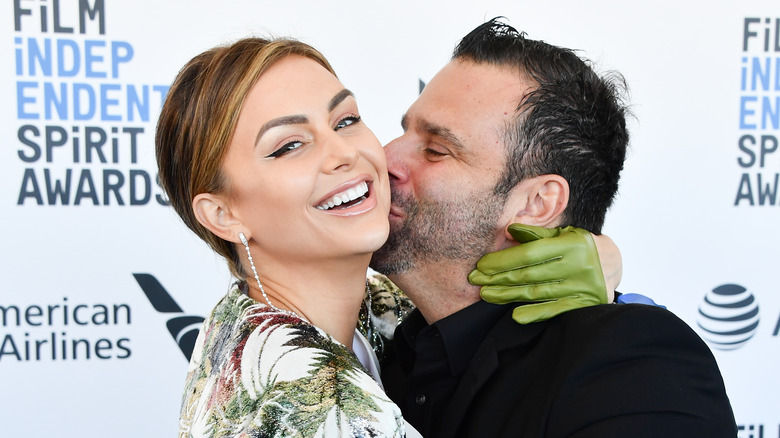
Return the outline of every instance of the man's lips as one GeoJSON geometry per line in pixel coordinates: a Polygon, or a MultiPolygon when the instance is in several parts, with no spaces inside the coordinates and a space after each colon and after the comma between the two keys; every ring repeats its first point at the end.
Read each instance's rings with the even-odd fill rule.
{"type": "Polygon", "coordinates": [[[391,219],[394,218],[403,218],[405,215],[402,209],[399,207],[395,205],[391,204],[391,206],[389,212],[389,216],[391,219]]]}

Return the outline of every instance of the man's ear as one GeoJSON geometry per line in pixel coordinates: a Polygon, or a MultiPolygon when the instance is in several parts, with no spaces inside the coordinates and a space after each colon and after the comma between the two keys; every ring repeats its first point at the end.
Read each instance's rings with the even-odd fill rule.
{"type": "Polygon", "coordinates": [[[193,198],[192,205],[193,211],[199,223],[217,236],[227,241],[239,243],[238,234],[245,231],[241,220],[232,213],[228,203],[220,196],[209,193],[200,193],[193,198]]]}
{"type": "Polygon", "coordinates": [[[561,224],[561,216],[568,204],[569,196],[569,184],[562,176],[553,174],[546,174],[524,180],[518,185],[510,196],[517,196],[517,207],[513,222],[544,227],[554,227],[561,224]]]}

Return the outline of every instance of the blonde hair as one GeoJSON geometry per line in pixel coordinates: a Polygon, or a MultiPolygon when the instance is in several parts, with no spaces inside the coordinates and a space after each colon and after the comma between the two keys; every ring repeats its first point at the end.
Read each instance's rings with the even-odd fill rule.
{"type": "Polygon", "coordinates": [[[291,39],[244,38],[228,46],[219,46],[197,55],[181,69],[169,91],[159,117],[155,140],[159,178],[172,206],[187,226],[213,249],[227,260],[231,273],[239,279],[245,279],[247,274],[241,263],[234,244],[215,235],[198,222],[192,208],[193,197],[201,193],[225,194],[229,183],[221,170],[222,164],[231,142],[244,101],[259,77],[276,62],[290,55],[298,55],[314,60],[335,75],[333,69],[321,53],[307,44],[291,39]]]}

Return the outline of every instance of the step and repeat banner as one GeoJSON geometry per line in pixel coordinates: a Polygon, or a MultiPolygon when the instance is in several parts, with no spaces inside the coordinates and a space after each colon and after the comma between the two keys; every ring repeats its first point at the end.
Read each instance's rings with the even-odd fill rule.
{"type": "Polygon", "coordinates": [[[156,119],[174,75],[188,59],[207,48],[245,36],[293,36],[315,45],[330,59],[344,84],[356,93],[364,118],[384,143],[400,134],[400,117],[449,56],[458,39],[484,20],[501,15],[533,38],[576,49],[596,63],[599,71],[619,70],[631,87],[631,147],[616,204],[610,211],[605,230],[621,246],[625,267],[621,291],[648,294],[685,320],[710,344],[722,370],[743,438],[780,438],[780,284],[777,279],[780,239],[780,6],[772,0],[748,1],[714,7],[708,2],[655,1],[650,5],[630,5],[612,0],[555,2],[507,1],[459,2],[372,1],[368,2],[296,1],[6,0],[0,7],[0,121],[0,195],[2,246],[0,269],[0,421],[3,436],[154,437],[175,436],[182,387],[187,367],[186,346],[206,314],[232,283],[224,263],[179,222],[158,183],[153,144],[156,119]]]}

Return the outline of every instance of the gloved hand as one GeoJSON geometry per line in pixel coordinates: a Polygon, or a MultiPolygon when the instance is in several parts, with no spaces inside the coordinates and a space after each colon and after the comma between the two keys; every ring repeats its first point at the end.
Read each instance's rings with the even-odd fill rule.
{"type": "Polygon", "coordinates": [[[477,264],[477,269],[471,272],[468,277],[471,284],[481,286],[481,297],[491,303],[503,304],[515,302],[527,303],[514,308],[513,319],[522,324],[546,320],[569,310],[608,302],[605,280],[598,254],[592,235],[588,231],[575,227],[555,228],[551,229],[512,223],[508,228],[509,233],[521,244],[482,257],[477,264]]]}

